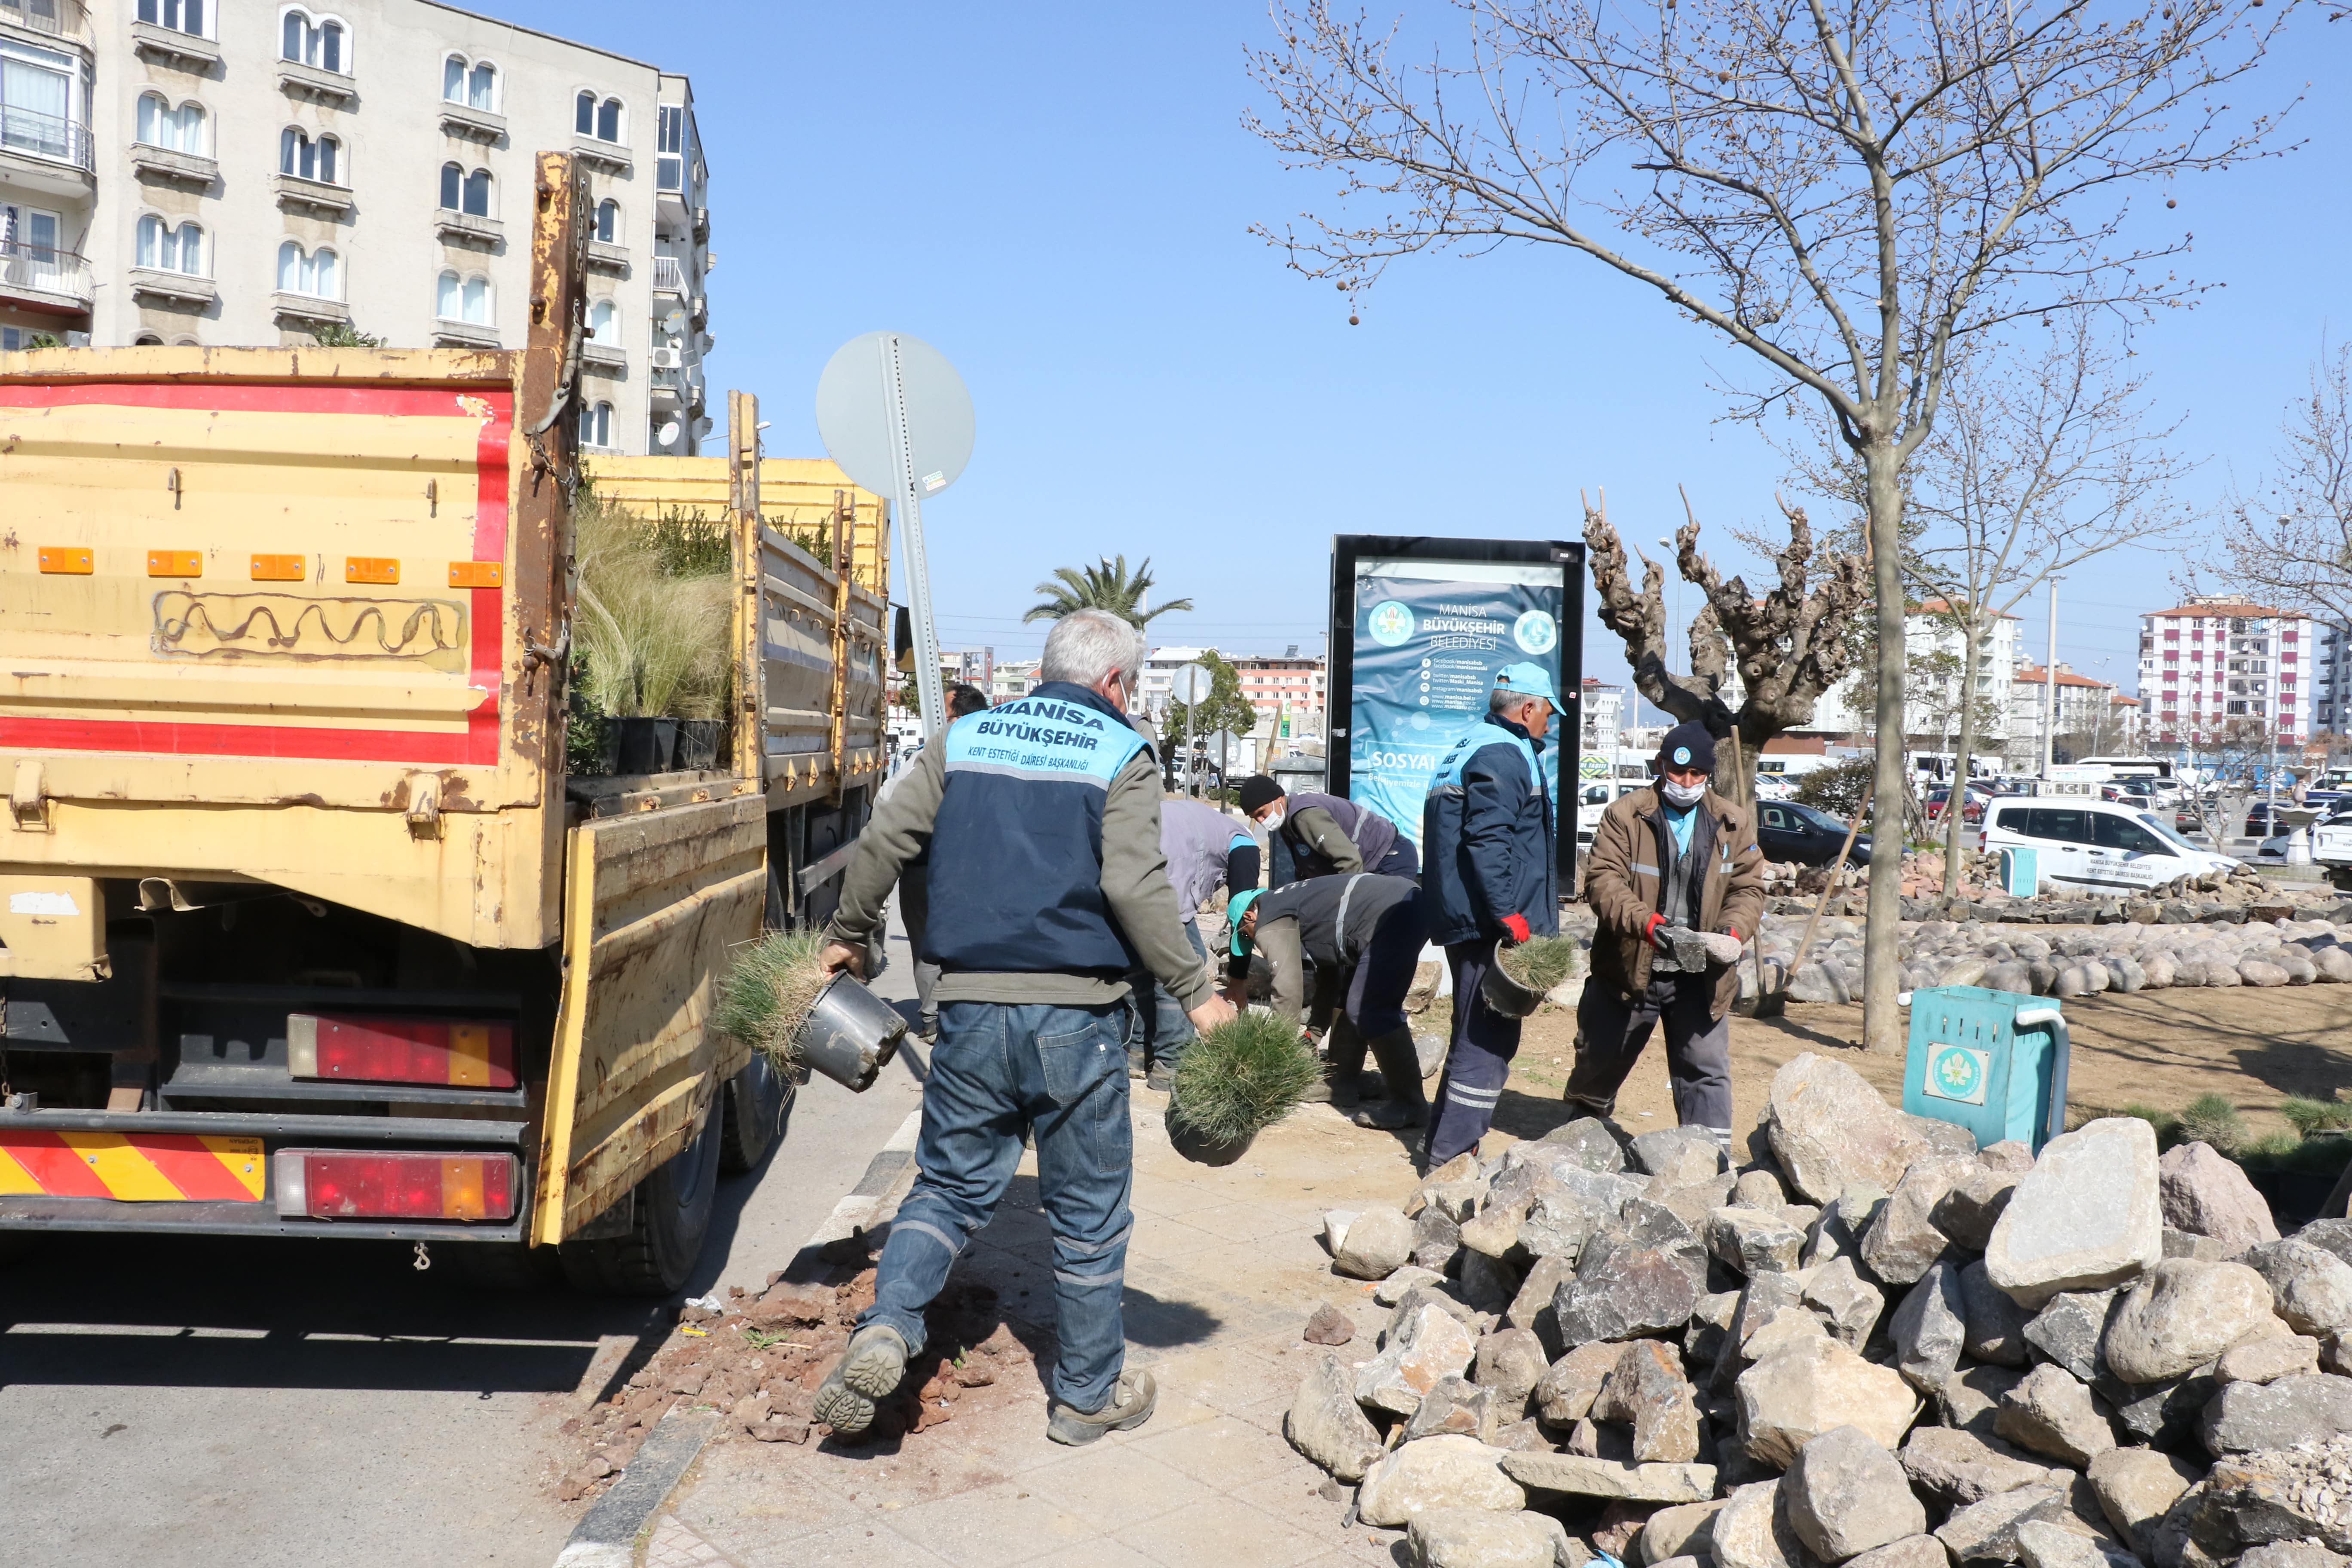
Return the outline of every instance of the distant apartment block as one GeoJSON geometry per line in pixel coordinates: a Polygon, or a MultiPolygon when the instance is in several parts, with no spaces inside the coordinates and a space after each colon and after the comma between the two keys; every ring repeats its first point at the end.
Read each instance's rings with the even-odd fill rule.
{"type": "Polygon", "coordinates": [[[2334,708],[2338,695],[2324,677],[2331,668],[2320,623],[2306,616],[2230,595],[2198,595],[2177,606],[2140,617],[2139,687],[2149,740],[2167,744],[2205,742],[2250,725],[2264,735],[2274,730],[2281,746],[2300,744],[2313,738],[2319,724],[2319,694],[2326,689],[2334,708]]]}

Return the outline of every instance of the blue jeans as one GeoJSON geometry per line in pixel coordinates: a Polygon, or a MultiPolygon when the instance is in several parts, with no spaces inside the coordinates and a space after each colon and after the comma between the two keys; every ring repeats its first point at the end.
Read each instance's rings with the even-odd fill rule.
{"type": "Polygon", "coordinates": [[[940,1007],[940,1035],[931,1053],[917,1157],[919,1174],[893,1223],[877,1267],[877,1299],[856,1322],[890,1326],[916,1354],[925,1346],[924,1308],[938,1296],[970,1238],[987,1225],[1021,1158],[1024,1131],[1034,1129],[1044,1210],[1052,1227],[1059,1358],[1048,1384],[1053,1397],[1081,1411],[1097,1411],[1110,1400],[1125,1360],[1121,1295],[1129,1234],[1132,1148],[1125,1051],[1134,1015],[1124,1000],[1100,1008],[948,1001],[940,1007]]]}
{"type": "MultiPolygon", "coordinates": [[[[1185,1047],[1196,1035],[1186,1010],[1147,969],[1139,969],[1129,975],[1132,995],[1138,999],[1142,1025],[1141,1045],[1150,1062],[1174,1071],[1185,1047]]],[[[1196,921],[1184,923],[1183,930],[1195,952],[1206,961],[1208,954],[1197,921],[1206,916],[1196,916],[1196,921]]]]}

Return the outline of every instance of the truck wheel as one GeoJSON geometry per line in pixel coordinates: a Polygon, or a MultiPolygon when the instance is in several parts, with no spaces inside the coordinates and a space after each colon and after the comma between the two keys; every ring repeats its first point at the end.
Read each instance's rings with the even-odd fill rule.
{"type": "Polygon", "coordinates": [[[714,1106],[696,1139],[636,1185],[630,1232],[624,1237],[564,1244],[560,1250],[564,1274],[574,1288],[599,1294],[666,1296],[684,1285],[698,1259],[711,1224],[723,1136],[723,1106],[714,1106]]]}
{"type": "Polygon", "coordinates": [[[727,1083],[722,1115],[719,1166],[725,1173],[739,1174],[756,1169],[784,1134],[796,1096],[796,1088],[763,1052],[754,1051],[749,1063],[727,1083]]]}

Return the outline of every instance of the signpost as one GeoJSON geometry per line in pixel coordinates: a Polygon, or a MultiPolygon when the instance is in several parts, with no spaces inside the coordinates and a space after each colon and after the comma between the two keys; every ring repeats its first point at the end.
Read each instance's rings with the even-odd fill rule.
{"type": "Polygon", "coordinates": [[[968,391],[950,363],[929,344],[904,333],[877,331],[851,340],[834,353],[820,378],[816,401],[817,422],[828,453],[854,482],[895,500],[900,534],[900,556],[907,568],[921,721],[927,737],[936,735],[943,726],[945,705],[919,504],[953,483],[969,461],[974,439],[973,409],[968,391]]]}
{"type": "Polygon", "coordinates": [[[1194,710],[1199,703],[1207,700],[1213,689],[1213,679],[1207,668],[1196,663],[1187,663],[1173,673],[1171,690],[1171,700],[1186,706],[1186,734],[1184,752],[1188,797],[1198,798],[1198,769],[1194,766],[1192,739],[1194,710]]]}

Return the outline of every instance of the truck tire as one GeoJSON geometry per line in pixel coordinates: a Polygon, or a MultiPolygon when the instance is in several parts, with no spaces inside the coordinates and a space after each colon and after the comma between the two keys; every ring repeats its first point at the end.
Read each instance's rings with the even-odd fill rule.
{"type": "Polygon", "coordinates": [[[560,1250],[564,1275],[575,1289],[599,1294],[664,1296],[684,1286],[700,1257],[712,1220],[723,1133],[723,1105],[714,1105],[699,1133],[686,1147],[642,1180],[635,1188],[630,1231],[624,1237],[564,1244],[560,1250]]]}
{"type": "Polygon", "coordinates": [[[725,1174],[740,1174],[756,1169],[784,1135],[796,1097],[796,1087],[763,1052],[754,1051],[748,1065],[727,1082],[723,1105],[719,1166],[725,1174]]]}

